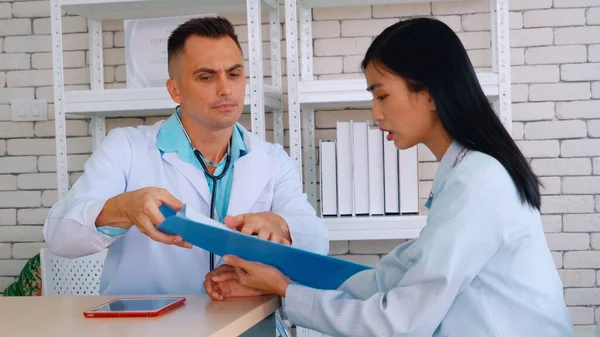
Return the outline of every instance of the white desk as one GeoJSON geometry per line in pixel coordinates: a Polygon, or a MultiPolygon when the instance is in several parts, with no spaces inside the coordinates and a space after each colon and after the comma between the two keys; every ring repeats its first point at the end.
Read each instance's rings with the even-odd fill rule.
{"type": "Polygon", "coordinates": [[[231,299],[221,302],[212,301],[206,295],[188,296],[185,304],[154,318],[85,318],[82,312],[112,299],[115,297],[51,297],[0,297],[0,336],[19,337],[23,336],[72,337],[121,336],[168,337],[172,336],[181,337],[192,336],[231,337],[240,335],[246,337],[275,336],[275,312],[280,306],[280,298],[275,296],[267,296],[239,299],[231,299]]]}

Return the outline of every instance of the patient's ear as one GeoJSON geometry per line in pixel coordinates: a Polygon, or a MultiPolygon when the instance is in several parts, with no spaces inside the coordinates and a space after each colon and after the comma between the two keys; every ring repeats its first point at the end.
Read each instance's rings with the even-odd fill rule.
{"type": "Polygon", "coordinates": [[[432,111],[437,111],[437,108],[434,100],[430,93],[427,91],[426,91],[428,106],[429,110],[432,111]]]}

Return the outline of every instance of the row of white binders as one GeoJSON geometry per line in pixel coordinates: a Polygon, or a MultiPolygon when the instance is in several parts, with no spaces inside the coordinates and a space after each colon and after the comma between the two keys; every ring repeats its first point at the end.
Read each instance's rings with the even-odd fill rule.
{"type": "Polygon", "coordinates": [[[395,146],[393,141],[387,141],[382,131],[377,128],[372,127],[366,122],[343,121],[337,123],[336,140],[321,140],[320,147],[321,215],[327,216],[382,215],[395,214],[418,213],[419,209],[418,202],[418,158],[416,146],[405,150],[398,150],[395,146]]]}

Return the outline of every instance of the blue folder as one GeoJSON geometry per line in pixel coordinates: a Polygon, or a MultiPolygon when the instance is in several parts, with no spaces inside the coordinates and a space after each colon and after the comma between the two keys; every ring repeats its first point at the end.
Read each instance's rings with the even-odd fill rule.
{"type": "Polygon", "coordinates": [[[161,211],[166,219],[156,228],[165,233],[182,236],[183,240],[196,246],[220,256],[229,255],[235,255],[246,260],[259,262],[276,267],[293,281],[317,289],[336,289],[351,276],[357,273],[371,268],[371,267],[333,257],[318,254],[293,247],[268,241],[257,237],[244,234],[238,231],[198,222],[189,219],[163,204],[161,211]]]}

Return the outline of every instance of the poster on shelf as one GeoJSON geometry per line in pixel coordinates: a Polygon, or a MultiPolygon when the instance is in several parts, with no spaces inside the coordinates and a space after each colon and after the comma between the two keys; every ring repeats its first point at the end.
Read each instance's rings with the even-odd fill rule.
{"type": "Polygon", "coordinates": [[[124,20],[124,30],[127,88],[140,88],[165,87],[166,82],[169,77],[167,63],[168,56],[167,51],[167,45],[169,36],[178,26],[192,18],[215,16],[217,14],[202,14],[204,15],[182,16],[157,18],[124,20]]]}

